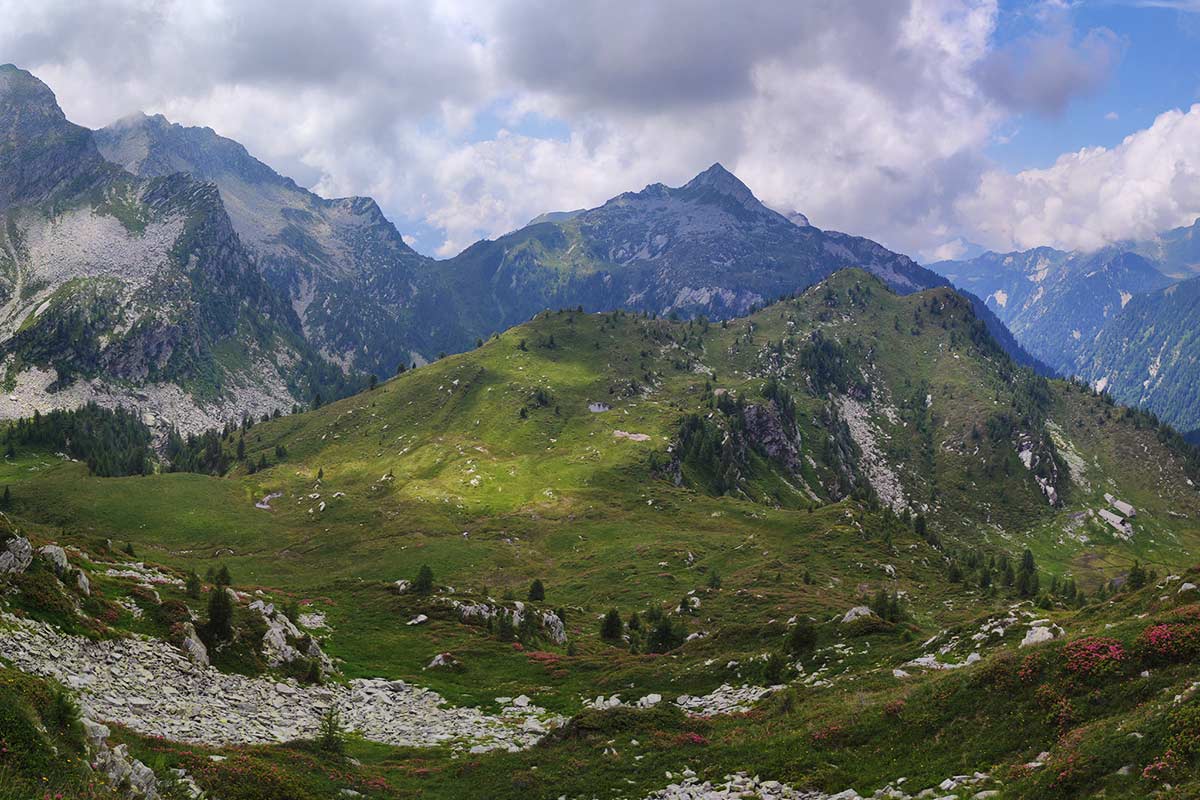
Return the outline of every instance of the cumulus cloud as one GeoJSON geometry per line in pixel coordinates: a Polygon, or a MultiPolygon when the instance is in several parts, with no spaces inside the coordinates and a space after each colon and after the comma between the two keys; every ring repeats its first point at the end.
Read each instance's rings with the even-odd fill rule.
{"type": "Polygon", "coordinates": [[[1104,31],[1076,34],[1058,0],[1041,5],[1054,16],[1008,49],[996,50],[997,0],[808,0],[771,0],[741,5],[713,0],[673,0],[636,4],[578,0],[567,7],[544,0],[434,0],[363,0],[338,6],[315,0],[264,0],[259,3],[120,0],[81,5],[63,0],[0,0],[0,57],[29,68],[52,85],[70,118],[96,128],[134,110],[159,112],[183,124],[206,125],[241,142],[271,166],[326,195],[371,194],[408,235],[419,225],[426,248],[449,256],[479,237],[500,235],[544,211],[593,206],[616,194],[658,181],[678,185],[716,160],[726,164],[772,207],[803,210],[816,225],[862,233],[909,252],[929,252],[961,237],[962,196],[974,195],[989,167],[982,154],[1015,109],[1052,113],[1078,93],[1094,88],[1114,62],[1120,44],[1104,31]],[[1023,57],[1051,74],[1038,83],[1023,57]],[[441,239],[429,247],[429,229],[441,239]]]}
{"type": "Polygon", "coordinates": [[[1039,29],[989,53],[978,65],[978,77],[985,91],[1002,104],[1016,111],[1033,111],[1048,115],[1061,114],[1072,100],[1095,91],[1107,81],[1121,56],[1124,44],[1119,36],[1107,28],[1094,28],[1079,36],[1069,23],[1069,8],[1058,3],[1042,7],[1042,22],[1048,29],[1039,29]]]}
{"type": "Polygon", "coordinates": [[[1149,128],[1135,133],[1111,149],[1097,147],[1063,155],[1050,168],[1029,170],[1013,175],[994,170],[985,174],[976,192],[964,197],[958,205],[964,223],[974,229],[982,243],[995,249],[1025,248],[1046,244],[1069,248],[1093,249],[1118,240],[1150,236],[1165,229],[1193,223],[1200,213],[1200,103],[1186,111],[1176,110],[1160,114],[1149,128]]]}

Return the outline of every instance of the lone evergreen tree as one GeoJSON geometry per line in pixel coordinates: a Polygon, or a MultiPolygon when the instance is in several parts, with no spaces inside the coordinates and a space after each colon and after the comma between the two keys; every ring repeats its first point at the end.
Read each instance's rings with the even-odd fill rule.
{"type": "Polygon", "coordinates": [[[188,574],[186,581],[185,589],[187,596],[196,599],[200,599],[202,588],[200,577],[193,571],[188,574]]]}
{"type": "Polygon", "coordinates": [[[1026,598],[1033,597],[1039,593],[1039,580],[1035,560],[1031,551],[1027,547],[1023,553],[1021,564],[1016,576],[1015,586],[1019,595],[1026,598]]]}
{"type": "Polygon", "coordinates": [[[600,633],[603,639],[611,641],[619,640],[623,632],[623,626],[619,612],[616,608],[612,608],[607,613],[602,621],[600,633]]]}
{"type": "Polygon", "coordinates": [[[336,755],[341,755],[344,750],[345,734],[338,709],[334,706],[330,706],[322,716],[319,729],[318,744],[323,751],[336,755]]]}
{"type": "Polygon", "coordinates": [[[512,618],[509,614],[502,611],[498,616],[498,623],[497,634],[500,641],[505,642],[509,642],[514,640],[516,636],[512,618]]]}
{"type": "Polygon", "coordinates": [[[214,580],[217,586],[224,587],[230,586],[232,582],[231,576],[227,566],[223,565],[217,570],[214,580]]]}
{"type": "Polygon", "coordinates": [[[219,585],[214,587],[210,594],[208,602],[208,615],[207,630],[210,637],[214,642],[222,642],[229,641],[232,637],[233,604],[226,586],[219,585]]]}
{"type": "Polygon", "coordinates": [[[544,585],[540,579],[535,579],[531,585],[528,594],[528,600],[534,602],[540,602],[545,600],[545,594],[544,585]]]}
{"type": "Polygon", "coordinates": [[[421,566],[412,588],[415,593],[424,594],[428,594],[432,593],[434,587],[433,580],[433,573],[431,567],[427,564],[421,566]]]}

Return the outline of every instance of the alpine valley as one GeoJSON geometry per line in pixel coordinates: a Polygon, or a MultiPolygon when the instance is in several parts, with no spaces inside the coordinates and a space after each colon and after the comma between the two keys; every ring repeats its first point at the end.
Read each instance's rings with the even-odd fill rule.
{"type": "Polygon", "coordinates": [[[0,506],[0,799],[629,798],[633,800],[854,800],[864,798],[1180,798],[1200,796],[1200,451],[1172,426],[1200,427],[1196,374],[1200,305],[1191,230],[1079,254],[1046,248],[922,266],[865,238],[814,228],[801,213],[777,214],[718,163],[678,188],[655,184],[586,210],[549,213],[443,261],[415,253],[371,198],[322,199],[214,132],[139,114],[94,132],[70,123],[40,80],[11,66],[0,68],[0,330],[5,386],[0,506]]]}

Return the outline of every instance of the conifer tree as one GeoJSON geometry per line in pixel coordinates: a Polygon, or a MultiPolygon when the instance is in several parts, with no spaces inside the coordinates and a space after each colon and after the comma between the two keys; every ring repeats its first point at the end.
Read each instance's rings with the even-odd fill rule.
{"type": "Polygon", "coordinates": [[[229,641],[232,637],[233,604],[226,586],[216,585],[210,593],[207,610],[208,614],[207,630],[209,635],[214,642],[222,642],[229,641]]]}
{"type": "Polygon", "coordinates": [[[413,592],[420,594],[431,594],[434,588],[434,582],[433,573],[431,567],[427,564],[421,566],[417,576],[413,584],[413,592]]]}
{"type": "Polygon", "coordinates": [[[603,619],[600,632],[602,638],[611,641],[619,640],[623,632],[623,626],[619,612],[616,608],[612,608],[607,613],[603,619]]]}

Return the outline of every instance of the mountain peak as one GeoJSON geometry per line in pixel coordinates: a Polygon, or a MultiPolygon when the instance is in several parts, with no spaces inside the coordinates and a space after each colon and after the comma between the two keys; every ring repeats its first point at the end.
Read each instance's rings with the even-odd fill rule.
{"type": "Polygon", "coordinates": [[[764,208],[748,187],[738,178],[718,162],[699,174],[678,190],[682,194],[695,196],[701,199],[709,199],[714,198],[731,201],[749,211],[754,211],[760,208],[764,208]]]}
{"type": "Polygon", "coordinates": [[[50,88],[32,74],[11,64],[0,66],[0,210],[15,202],[38,202],[60,188],[71,187],[77,192],[89,178],[96,178],[104,165],[92,141],[91,132],[68,121],[50,88]]]}
{"type": "Polygon", "coordinates": [[[61,124],[66,122],[66,118],[50,88],[31,73],[10,64],[0,65],[0,129],[19,136],[35,132],[48,124],[61,124]]]}
{"type": "Polygon", "coordinates": [[[682,188],[691,188],[708,187],[727,193],[742,191],[750,192],[748,188],[733,173],[727,170],[720,162],[716,162],[696,176],[682,188]]]}

